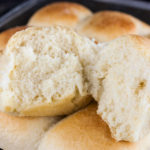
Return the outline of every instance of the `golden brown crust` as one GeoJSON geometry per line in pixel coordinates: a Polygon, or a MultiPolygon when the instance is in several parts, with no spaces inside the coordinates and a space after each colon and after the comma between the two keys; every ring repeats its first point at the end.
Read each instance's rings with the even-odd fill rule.
{"type": "Polygon", "coordinates": [[[137,143],[121,142],[117,142],[112,138],[108,127],[106,123],[96,114],[97,106],[96,104],[91,104],[86,108],[66,118],[60,122],[50,130],[46,133],[46,135],[41,142],[39,150],[48,150],[52,149],[59,150],[114,150],[121,150],[125,149],[130,150],[145,150],[149,144],[148,145],[150,137],[146,138],[141,141],[137,143]]]}
{"type": "Polygon", "coordinates": [[[146,24],[130,15],[123,13],[115,11],[101,11],[94,14],[94,15],[88,18],[79,24],[77,28],[78,32],[91,38],[94,38],[100,42],[111,40],[119,36],[127,34],[137,34],[141,31],[139,30],[149,30],[150,33],[150,27],[146,24]],[[138,24],[144,28],[139,29],[138,24]]]}
{"type": "MultiPolygon", "coordinates": [[[[130,32],[134,30],[135,26],[131,19],[128,15],[116,12],[113,12],[113,13],[109,11],[102,11],[104,12],[96,13],[97,14],[93,15],[92,20],[89,21],[89,26],[93,26],[93,30],[98,31],[109,32],[117,34],[118,31],[122,33],[126,32],[130,32]],[[115,27],[114,25],[115,23],[115,27]],[[109,29],[108,27],[109,25],[109,29]]],[[[86,25],[85,31],[88,27],[86,25]]]]}
{"type": "Polygon", "coordinates": [[[2,52],[5,48],[8,41],[12,35],[18,31],[22,30],[26,28],[26,26],[19,26],[17,27],[11,28],[4,31],[0,33],[0,52],[2,52]]]}
{"type": "Polygon", "coordinates": [[[67,26],[72,27],[74,27],[77,23],[78,22],[82,19],[90,15],[91,15],[91,11],[87,8],[79,4],[71,2],[56,2],[42,8],[35,13],[30,19],[28,23],[28,25],[43,26],[48,26],[54,24],[58,24],[67,26]]]}

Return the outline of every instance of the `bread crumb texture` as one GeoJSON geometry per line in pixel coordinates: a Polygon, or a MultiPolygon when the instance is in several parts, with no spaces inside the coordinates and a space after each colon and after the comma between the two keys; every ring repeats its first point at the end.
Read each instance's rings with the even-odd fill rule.
{"type": "Polygon", "coordinates": [[[94,48],[95,44],[89,40],[78,35],[73,31],[67,28],[59,26],[48,27],[50,28],[42,27],[30,27],[23,31],[17,32],[9,41],[6,49],[5,56],[5,61],[2,61],[3,65],[2,74],[0,78],[0,100],[1,98],[0,110],[7,112],[12,112],[18,115],[36,116],[55,115],[61,115],[70,113],[79,108],[87,104],[91,99],[88,94],[87,89],[88,88],[86,79],[84,77],[84,71],[83,66],[90,61],[85,58],[90,53],[92,48],[94,48]],[[82,61],[86,59],[85,63],[82,61]]]}
{"type": "Polygon", "coordinates": [[[122,140],[134,142],[137,141],[145,135],[150,131],[150,46],[149,48],[150,41],[146,38],[134,35],[126,35],[128,36],[123,36],[103,45],[104,46],[99,47],[99,55],[95,66],[92,68],[93,70],[89,77],[91,82],[91,93],[94,97],[99,103],[98,113],[102,118],[109,126],[113,137],[118,141],[122,140]]]}

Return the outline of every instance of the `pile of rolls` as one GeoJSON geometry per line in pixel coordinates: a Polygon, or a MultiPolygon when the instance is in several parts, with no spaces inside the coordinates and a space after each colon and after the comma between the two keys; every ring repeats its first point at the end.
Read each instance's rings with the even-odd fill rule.
{"type": "Polygon", "coordinates": [[[138,19],[128,14],[121,12],[105,10],[94,13],[86,7],[76,3],[70,2],[56,2],[48,5],[42,8],[33,14],[26,25],[12,28],[0,33],[0,148],[4,150],[93,150],[146,150],[150,149],[150,49],[150,26],[138,19]]]}

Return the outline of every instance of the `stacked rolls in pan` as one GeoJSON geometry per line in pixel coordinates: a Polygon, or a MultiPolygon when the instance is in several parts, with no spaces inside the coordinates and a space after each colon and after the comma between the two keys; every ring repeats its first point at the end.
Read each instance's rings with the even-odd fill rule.
{"type": "Polygon", "coordinates": [[[7,150],[89,150],[98,150],[102,149],[107,150],[124,150],[146,150],[150,148],[150,70],[150,40],[148,39],[150,32],[150,26],[147,24],[132,16],[121,12],[111,11],[101,11],[94,14],[87,8],[77,3],[65,2],[58,2],[47,5],[34,13],[26,26],[18,27],[9,29],[0,33],[0,133],[0,148],[7,150]]]}

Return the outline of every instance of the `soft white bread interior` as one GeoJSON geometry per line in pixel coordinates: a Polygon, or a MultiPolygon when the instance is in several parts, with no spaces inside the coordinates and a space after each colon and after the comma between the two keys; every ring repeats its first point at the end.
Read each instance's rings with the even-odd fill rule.
{"type": "Polygon", "coordinates": [[[4,31],[0,33],[0,54],[3,52],[6,47],[6,45],[11,36],[18,31],[22,30],[28,27],[26,26],[20,26],[12,28],[11,28],[4,31]]]}
{"type": "Polygon", "coordinates": [[[59,118],[41,117],[34,117],[36,118],[30,117],[17,117],[13,116],[0,112],[0,148],[4,149],[5,150],[37,150],[39,143],[41,139],[45,133],[49,128],[51,126],[59,120],[59,118]]]}
{"type": "Polygon", "coordinates": [[[89,74],[90,88],[91,93],[95,99],[99,102],[98,114],[106,121],[110,128],[112,135],[117,141],[124,140],[133,142],[137,141],[144,136],[150,132],[150,45],[150,40],[146,38],[135,35],[127,35],[116,39],[112,41],[99,46],[99,56],[92,69],[91,74],[89,74]]]}
{"type": "Polygon", "coordinates": [[[82,5],[77,3],[69,2],[57,2],[47,5],[36,12],[33,15],[30,19],[28,23],[28,25],[37,26],[47,26],[54,25],[59,24],[57,25],[62,25],[74,28],[78,22],[87,17],[91,15],[92,13],[89,9],[82,5]]]}
{"type": "Polygon", "coordinates": [[[120,142],[115,141],[111,136],[111,134],[109,130],[109,128],[105,122],[96,114],[97,106],[96,104],[90,104],[88,107],[66,118],[54,126],[46,133],[41,141],[40,145],[38,149],[39,150],[148,150],[150,147],[150,142],[149,144],[150,138],[150,134],[143,139],[135,143],[125,142],[122,141],[120,142]]]}
{"type": "MultiPolygon", "coordinates": [[[[11,115],[0,112],[0,148],[1,148],[5,150],[37,150],[38,145],[40,140],[44,134],[49,128],[51,126],[57,121],[60,119],[57,117],[53,118],[43,117],[35,117],[37,118],[29,117],[25,117],[21,118],[12,116],[11,115]]],[[[11,36],[18,31],[22,30],[26,28],[26,26],[21,26],[19,27],[11,28],[0,33],[0,48],[1,52],[4,52],[8,41],[11,36]]],[[[0,59],[4,58],[2,54],[0,59]]]]}
{"type": "MultiPolygon", "coordinates": [[[[86,79],[84,76],[84,72],[83,65],[88,62],[87,55],[91,54],[91,50],[96,46],[93,42],[86,38],[82,37],[77,34],[71,29],[59,26],[53,26],[51,27],[29,27],[28,29],[18,32],[12,36],[7,45],[7,47],[0,66],[1,67],[0,86],[0,110],[4,112],[12,112],[17,115],[28,116],[51,116],[68,114],[72,112],[89,103],[91,99],[88,93],[88,87],[86,79]],[[82,61],[86,59],[85,63],[82,61]]],[[[91,59],[94,55],[90,57],[91,59]]]]}
{"type": "Polygon", "coordinates": [[[79,23],[76,28],[79,33],[86,36],[90,38],[94,38],[96,41],[101,42],[108,41],[116,38],[119,36],[127,34],[135,34],[147,36],[150,34],[150,26],[138,19],[132,16],[125,13],[114,11],[100,11],[89,17],[88,17],[79,23]]]}

